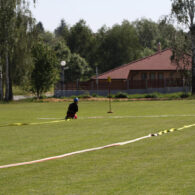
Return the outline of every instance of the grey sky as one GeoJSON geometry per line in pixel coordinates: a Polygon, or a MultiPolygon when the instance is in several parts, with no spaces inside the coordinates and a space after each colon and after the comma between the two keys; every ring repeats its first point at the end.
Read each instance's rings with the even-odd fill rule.
{"type": "Polygon", "coordinates": [[[171,0],[38,0],[38,3],[36,4],[36,8],[31,8],[33,15],[37,20],[42,22],[46,30],[53,31],[60,24],[60,20],[63,19],[72,26],[81,19],[84,19],[89,27],[95,32],[105,24],[109,27],[117,23],[120,24],[125,19],[132,21],[145,17],[154,21],[158,21],[161,16],[169,14],[171,10],[171,0]]]}

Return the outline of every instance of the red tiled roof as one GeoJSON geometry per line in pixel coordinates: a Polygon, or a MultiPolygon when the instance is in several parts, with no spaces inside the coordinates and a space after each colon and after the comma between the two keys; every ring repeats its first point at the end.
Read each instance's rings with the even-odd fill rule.
{"type": "Polygon", "coordinates": [[[111,77],[113,79],[127,79],[130,71],[135,70],[157,70],[155,71],[162,70],[176,70],[177,68],[177,66],[171,62],[170,58],[171,58],[172,53],[171,49],[166,49],[153,55],[127,64],[123,65],[104,73],[99,75],[98,78],[99,79],[106,79],[109,77],[111,77]]]}

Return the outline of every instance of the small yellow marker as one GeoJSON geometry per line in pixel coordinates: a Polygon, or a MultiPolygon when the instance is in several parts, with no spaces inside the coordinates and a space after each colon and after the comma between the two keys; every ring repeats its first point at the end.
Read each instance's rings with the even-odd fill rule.
{"type": "Polygon", "coordinates": [[[175,131],[175,128],[172,128],[168,131],[172,132],[175,131]]]}
{"type": "Polygon", "coordinates": [[[108,83],[111,83],[111,77],[109,77],[111,76],[107,77],[108,83]]]}

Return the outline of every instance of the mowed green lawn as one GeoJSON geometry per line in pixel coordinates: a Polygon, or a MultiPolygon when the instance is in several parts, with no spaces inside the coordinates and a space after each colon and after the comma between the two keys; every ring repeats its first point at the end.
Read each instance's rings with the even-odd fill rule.
{"type": "MultiPolygon", "coordinates": [[[[102,195],[119,195],[142,194],[157,195],[161,194],[172,195],[195,195],[195,126],[182,131],[178,131],[160,136],[146,139],[123,146],[113,147],[102,150],[79,154],[60,159],[34,164],[4,169],[0,169],[0,195],[24,195],[22,194],[33,195],[91,195],[95,194],[102,195]]],[[[195,124],[195,100],[181,101],[147,101],[112,102],[113,114],[107,114],[108,108],[108,102],[79,102],[79,107],[78,120],[67,121],[54,124],[45,124],[30,126],[16,126],[0,127],[0,166],[13,163],[35,160],[81,150],[134,139],[166,129],[181,127],[185,125],[195,124]]],[[[69,103],[65,102],[63,103],[20,103],[0,104],[0,125],[5,124],[19,122],[39,122],[52,121],[57,119],[48,119],[42,120],[39,118],[56,118],[62,119],[69,103]]]]}

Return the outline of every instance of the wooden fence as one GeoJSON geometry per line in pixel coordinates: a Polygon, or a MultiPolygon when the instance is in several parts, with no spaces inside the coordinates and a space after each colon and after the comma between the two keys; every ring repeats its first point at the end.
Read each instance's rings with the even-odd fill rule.
{"type": "MultiPolygon", "coordinates": [[[[154,80],[123,80],[117,79],[119,80],[112,80],[111,84],[110,85],[111,90],[119,90],[138,89],[158,88],[175,87],[182,87],[187,86],[186,82],[182,79],[174,79],[154,80]]],[[[109,86],[109,82],[108,84],[107,80],[99,80],[97,85],[97,83],[96,80],[89,80],[91,81],[83,82],[74,82],[66,83],[60,82],[56,84],[55,89],[56,90],[107,90],[109,86]]]]}

